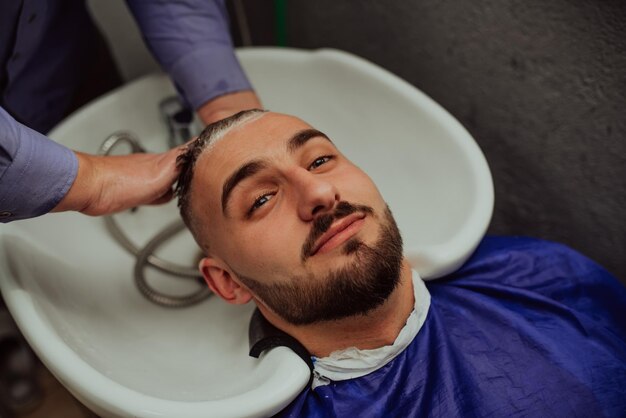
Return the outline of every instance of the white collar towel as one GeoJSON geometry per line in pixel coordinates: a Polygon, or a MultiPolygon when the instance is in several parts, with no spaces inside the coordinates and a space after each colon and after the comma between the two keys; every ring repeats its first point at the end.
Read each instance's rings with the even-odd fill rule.
{"type": "Polygon", "coordinates": [[[333,352],[327,357],[319,358],[313,357],[314,367],[312,388],[329,384],[332,381],[339,381],[361,377],[380,369],[405,350],[418,333],[425,321],[430,305],[431,298],[427,288],[417,272],[413,270],[412,277],[415,303],[414,308],[393,344],[370,350],[363,350],[353,347],[333,352]]]}

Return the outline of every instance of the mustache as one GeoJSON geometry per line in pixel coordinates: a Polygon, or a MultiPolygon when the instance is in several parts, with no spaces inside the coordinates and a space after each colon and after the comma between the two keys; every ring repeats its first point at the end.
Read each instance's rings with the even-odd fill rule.
{"type": "Polygon", "coordinates": [[[345,201],[341,201],[337,205],[332,213],[323,214],[314,219],[310,232],[301,250],[301,258],[303,262],[310,256],[316,242],[331,226],[335,220],[340,219],[356,212],[361,212],[372,215],[374,212],[372,208],[368,206],[357,204],[353,204],[345,201]]]}

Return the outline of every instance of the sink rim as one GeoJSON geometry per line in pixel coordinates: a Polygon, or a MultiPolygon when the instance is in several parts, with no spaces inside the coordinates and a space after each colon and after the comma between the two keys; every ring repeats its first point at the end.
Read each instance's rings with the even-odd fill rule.
{"type": "MultiPolygon", "coordinates": [[[[60,336],[47,323],[27,290],[21,287],[18,279],[13,277],[6,263],[0,263],[0,287],[7,306],[25,338],[53,375],[78,399],[103,416],[111,416],[112,411],[121,416],[151,417],[158,416],[178,416],[182,413],[187,417],[205,417],[209,414],[222,417],[239,417],[242,413],[235,407],[241,402],[252,402],[259,407],[255,415],[277,412],[296,396],[308,381],[310,374],[308,367],[296,354],[286,347],[278,347],[264,353],[260,359],[264,367],[273,367],[285,372],[270,373],[264,385],[238,395],[220,399],[195,402],[164,399],[145,394],[127,387],[111,379],[98,371],[65,344],[60,336]],[[277,389],[282,386],[282,390],[272,390],[272,396],[268,396],[267,388],[277,389]],[[73,367],[58,367],[69,363],[73,367]]],[[[10,245],[11,231],[17,229],[8,224],[8,228],[0,235],[0,259],[5,255],[5,245],[10,245]]]]}

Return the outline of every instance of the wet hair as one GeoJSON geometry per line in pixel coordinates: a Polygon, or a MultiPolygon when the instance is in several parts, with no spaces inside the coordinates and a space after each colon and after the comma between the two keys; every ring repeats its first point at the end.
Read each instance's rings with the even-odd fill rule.
{"type": "Polygon", "coordinates": [[[252,109],[239,112],[231,116],[208,125],[201,133],[196,140],[190,143],[182,154],[178,156],[176,163],[180,170],[175,189],[181,216],[185,223],[200,246],[206,251],[209,247],[205,237],[201,236],[201,227],[196,216],[192,213],[191,204],[192,190],[191,186],[195,169],[196,162],[202,153],[213,145],[227,134],[231,130],[257,118],[263,115],[268,110],[256,109],[252,109]]]}

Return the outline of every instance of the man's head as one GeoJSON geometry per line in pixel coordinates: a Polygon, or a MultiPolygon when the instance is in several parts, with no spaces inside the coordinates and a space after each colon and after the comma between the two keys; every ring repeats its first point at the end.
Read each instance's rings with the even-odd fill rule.
{"type": "Polygon", "coordinates": [[[402,258],[402,245],[399,231],[385,202],[370,178],[341,154],[328,137],[301,120],[287,115],[254,110],[243,112],[209,126],[179,159],[181,173],[177,187],[182,217],[207,256],[200,262],[200,270],[213,291],[231,303],[245,303],[254,298],[261,309],[268,309],[291,324],[301,325],[365,314],[383,303],[397,286],[402,258]]]}

